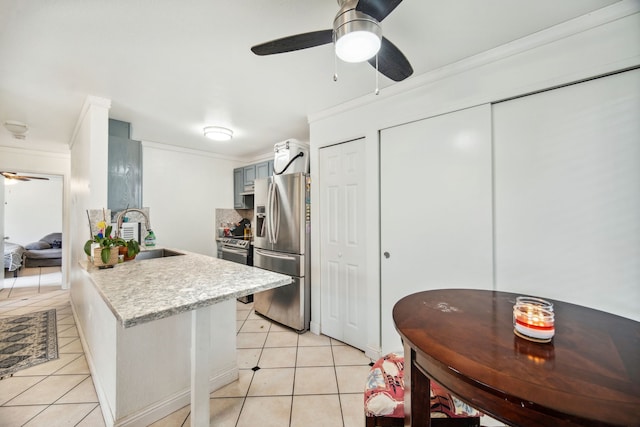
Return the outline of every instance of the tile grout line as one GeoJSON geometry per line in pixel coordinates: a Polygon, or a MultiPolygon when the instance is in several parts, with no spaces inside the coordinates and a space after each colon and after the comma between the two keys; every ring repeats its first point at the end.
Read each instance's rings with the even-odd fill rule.
{"type": "Polygon", "coordinates": [[[298,361],[300,338],[299,333],[296,337],[296,346],[293,370],[293,381],[291,393],[291,402],[289,410],[289,426],[291,426],[293,419],[293,408],[295,392],[296,379],[297,377],[298,361]]]}
{"type": "Polygon", "coordinates": [[[336,387],[338,394],[338,399],[340,410],[340,414],[343,426],[344,427],[345,425],[344,412],[343,408],[343,404],[340,391],[340,386],[338,380],[337,365],[334,352],[334,345],[333,340],[330,339],[331,353],[332,357],[334,374],[336,381],[336,387]]]}
{"type": "MultiPolygon", "coordinates": [[[[255,370],[256,366],[259,370],[259,365],[264,349],[265,344],[272,326],[273,325],[269,324],[269,328],[266,335],[265,340],[261,347],[256,364],[257,365],[250,369],[252,372],[250,380],[243,398],[241,407],[236,420],[235,425],[237,427],[239,423],[241,415],[246,403],[250,389],[256,374],[257,370],[255,370]]],[[[238,335],[254,311],[252,308],[244,321],[242,326],[239,330],[237,335],[238,335]]]]}

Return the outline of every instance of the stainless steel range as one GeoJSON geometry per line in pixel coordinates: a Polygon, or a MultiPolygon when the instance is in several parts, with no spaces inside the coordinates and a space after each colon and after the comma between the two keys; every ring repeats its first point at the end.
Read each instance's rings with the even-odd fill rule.
{"type": "MultiPolygon", "coordinates": [[[[251,241],[240,237],[225,237],[217,239],[218,249],[218,258],[246,265],[253,266],[253,246],[251,241]]],[[[244,297],[238,298],[238,300],[244,303],[253,302],[253,295],[248,295],[244,297]]]]}
{"type": "Polygon", "coordinates": [[[226,237],[218,238],[218,258],[219,258],[251,266],[253,265],[253,252],[251,242],[242,238],[226,237]]]}

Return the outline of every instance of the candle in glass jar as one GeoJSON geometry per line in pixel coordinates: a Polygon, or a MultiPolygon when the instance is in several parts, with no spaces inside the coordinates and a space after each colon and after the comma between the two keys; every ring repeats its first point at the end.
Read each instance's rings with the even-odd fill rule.
{"type": "Polygon", "coordinates": [[[521,335],[543,341],[549,341],[553,337],[555,332],[554,323],[554,313],[551,307],[546,306],[537,302],[518,301],[514,306],[513,313],[513,322],[515,331],[521,335]]]}

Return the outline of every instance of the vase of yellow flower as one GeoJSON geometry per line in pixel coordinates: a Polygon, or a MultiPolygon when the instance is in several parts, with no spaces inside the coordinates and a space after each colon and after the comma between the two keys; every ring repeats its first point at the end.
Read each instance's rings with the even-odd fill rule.
{"type": "Polygon", "coordinates": [[[118,250],[110,250],[113,248],[118,247],[122,239],[111,237],[112,226],[107,226],[106,221],[101,221],[97,223],[98,233],[94,235],[91,239],[87,240],[84,246],[84,252],[93,259],[93,263],[100,268],[108,268],[118,263],[118,250]]]}

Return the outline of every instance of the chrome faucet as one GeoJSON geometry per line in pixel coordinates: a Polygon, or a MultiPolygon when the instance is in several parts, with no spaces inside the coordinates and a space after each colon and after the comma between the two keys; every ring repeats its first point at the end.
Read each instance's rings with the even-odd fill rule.
{"type": "Polygon", "coordinates": [[[151,229],[149,217],[146,212],[141,209],[135,208],[127,208],[116,215],[116,224],[117,228],[116,233],[116,237],[120,237],[120,231],[122,224],[124,215],[128,212],[134,211],[139,213],[143,215],[145,219],[145,227],[148,233],[151,229]]]}

